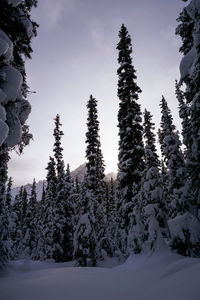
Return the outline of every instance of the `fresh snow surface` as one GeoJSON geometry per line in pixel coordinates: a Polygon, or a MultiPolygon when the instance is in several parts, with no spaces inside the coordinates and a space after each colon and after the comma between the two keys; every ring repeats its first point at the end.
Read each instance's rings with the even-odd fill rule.
{"type": "Polygon", "coordinates": [[[200,287],[199,283],[200,273],[200,259],[188,258],[171,253],[167,251],[150,255],[138,255],[130,257],[124,264],[112,268],[108,267],[98,267],[94,268],[74,267],[74,263],[62,263],[58,264],[51,262],[30,262],[17,261],[11,263],[8,274],[4,277],[0,277],[0,299],[3,300],[99,300],[200,300],[200,287]]]}
{"type": "Polygon", "coordinates": [[[183,80],[186,76],[191,74],[193,69],[193,66],[197,52],[196,53],[196,48],[194,47],[192,47],[190,51],[183,57],[180,63],[180,70],[181,76],[181,80],[183,80]]]}
{"type": "Polygon", "coordinates": [[[12,60],[13,56],[13,45],[11,41],[4,31],[0,30],[0,53],[1,57],[3,55],[4,57],[4,61],[9,62],[12,60]]]}

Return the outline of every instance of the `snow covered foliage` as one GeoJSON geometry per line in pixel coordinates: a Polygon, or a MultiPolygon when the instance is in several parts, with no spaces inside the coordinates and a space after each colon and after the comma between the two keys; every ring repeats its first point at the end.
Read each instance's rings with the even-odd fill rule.
{"type": "Polygon", "coordinates": [[[77,263],[77,265],[82,266],[95,266],[97,261],[96,260],[96,252],[95,254],[96,242],[94,228],[94,219],[91,218],[91,214],[90,213],[86,213],[82,215],[81,214],[74,236],[74,259],[76,259],[77,263]]]}
{"type": "Polygon", "coordinates": [[[9,242],[10,242],[10,237],[9,218],[9,212],[8,207],[6,201],[6,192],[7,170],[7,164],[9,159],[8,150],[6,146],[2,146],[1,148],[0,146],[0,270],[4,268],[6,265],[10,257],[10,252],[11,246],[9,242]]]}
{"type": "Polygon", "coordinates": [[[104,162],[101,147],[99,132],[99,126],[97,106],[97,100],[91,95],[87,104],[88,114],[87,123],[86,142],[87,146],[86,151],[86,174],[85,183],[91,195],[91,205],[93,208],[93,213],[95,218],[94,227],[95,233],[97,240],[97,247],[96,251],[98,255],[101,259],[102,239],[104,240],[104,236],[106,227],[106,214],[105,216],[106,208],[106,186],[104,180],[105,175],[104,172],[104,162]]]}
{"type": "MultiPolygon", "coordinates": [[[[143,244],[145,241],[144,248],[155,251],[156,248],[160,246],[161,241],[163,238],[161,232],[166,232],[166,216],[164,208],[164,193],[161,180],[161,175],[159,170],[160,164],[155,145],[156,140],[155,135],[153,131],[155,129],[150,112],[145,109],[144,116],[144,127],[143,125],[145,144],[145,166],[142,179],[142,184],[141,189],[139,194],[140,200],[140,204],[143,221],[143,244]]],[[[164,241],[161,242],[164,243],[164,241]]]]}
{"type": "Polygon", "coordinates": [[[54,158],[50,157],[47,168],[46,167],[47,172],[47,176],[46,179],[47,183],[44,202],[42,204],[42,212],[40,230],[39,246],[40,258],[42,260],[48,259],[52,259],[53,257],[53,237],[54,215],[54,201],[56,197],[56,188],[57,180],[55,166],[55,162],[54,158]]]}
{"type": "Polygon", "coordinates": [[[24,250],[24,246],[23,244],[27,226],[26,220],[28,204],[28,196],[27,192],[25,188],[21,187],[20,191],[19,192],[15,197],[15,198],[12,209],[12,214],[13,224],[12,233],[13,253],[13,258],[16,259],[23,258],[25,257],[23,252],[24,250]]]}
{"type": "MultiPolygon", "coordinates": [[[[141,91],[136,82],[136,72],[132,64],[132,60],[131,55],[132,51],[131,38],[125,26],[122,25],[119,35],[120,40],[117,46],[119,52],[118,59],[119,67],[117,71],[118,77],[118,96],[120,101],[119,106],[118,118],[119,136],[119,161],[118,166],[119,170],[118,177],[118,202],[120,231],[121,229],[123,231],[122,235],[124,236],[128,235],[130,220],[129,214],[134,210],[137,210],[137,198],[134,198],[140,188],[141,180],[141,172],[144,167],[144,150],[142,138],[142,127],[141,123],[142,121],[140,107],[138,103],[138,95],[141,91]]],[[[126,245],[124,250],[126,249],[126,245]]]]}
{"type": "Polygon", "coordinates": [[[74,214],[73,207],[73,203],[70,202],[69,198],[72,193],[73,184],[71,179],[69,166],[69,164],[65,173],[65,169],[62,151],[64,150],[61,146],[61,137],[63,136],[63,132],[60,128],[62,124],[60,122],[60,117],[58,114],[55,119],[55,128],[53,133],[55,140],[54,147],[56,174],[56,193],[55,197],[51,199],[53,207],[53,235],[52,233],[53,243],[52,247],[53,249],[53,258],[57,261],[63,261],[72,259],[73,253],[73,223],[72,225],[74,214]]]}
{"type": "Polygon", "coordinates": [[[0,268],[5,265],[9,256],[9,252],[8,249],[12,247],[8,244],[9,234],[8,229],[10,216],[5,217],[6,212],[5,193],[5,185],[7,178],[7,165],[9,158],[8,153],[9,149],[18,146],[21,153],[24,146],[28,144],[31,137],[28,127],[25,123],[31,110],[30,103],[26,100],[28,88],[26,81],[26,74],[25,69],[24,56],[30,58],[32,50],[31,45],[31,38],[36,35],[37,24],[31,21],[29,13],[33,5],[37,5],[37,1],[29,1],[29,10],[27,10],[27,1],[2,0],[0,3],[0,168],[1,172],[0,179],[0,228],[1,235],[0,238],[0,249],[1,255],[0,268]],[[27,31],[27,27],[29,27],[29,32],[27,31]],[[7,232],[7,236],[8,237],[3,233],[7,232]],[[32,26],[30,30],[30,25],[32,26]]]}
{"type": "Polygon", "coordinates": [[[168,107],[167,102],[163,96],[160,104],[161,110],[161,128],[159,131],[159,139],[162,153],[167,169],[168,192],[166,205],[167,205],[168,216],[173,218],[178,214],[183,213],[188,205],[189,204],[185,203],[183,197],[182,198],[187,175],[183,154],[181,150],[181,142],[179,137],[178,132],[176,132],[171,113],[168,107]]]}
{"type": "Polygon", "coordinates": [[[30,193],[22,186],[14,201],[11,200],[11,179],[6,190],[8,153],[10,147],[21,143],[23,134],[30,137],[28,127],[25,123],[31,107],[26,99],[28,90],[24,66],[23,55],[30,57],[31,50],[30,43],[32,36],[36,34],[36,24],[30,20],[29,14],[31,7],[37,4],[37,0],[9,1],[1,0],[0,5],[0,25],[5,18],[4,9],[11,14],[10,23],[23,27],[27,42],[27,47],[23,49],[25,36],[18,36],[18,26],[15,33],[18,39],[14,37],[7,23],[0,31],[0,103],[0,127],[2,140],[0,146],[0,266],[4,268],[9,259],[53,260],[57,262],[71,261],[78,266],[101,266],[111,258],[116,261],[121,262],[129,256],[140,257],[145,253],[149,253],[153,256],[171,249],[182,255],[196,257],[200,256],[200,178],[200,135],[199,130],[200,108],[200,33],[200,5],[198,1],[192,0],[180,15],[176,33],[182,37],[183,44],[180,50],[184,55],[180,68],[181,72],[181,81],[176,83],[176,94],[179,104],[179,114],[182,121],[182,131],[184,148],[182,152],[182,145],[166,100],[162,97],[160,106],[162,115],[159,136],[162,158],[160,163],[156,150],[156,139],[151,114],[145,109],[143,126],[142,115],[138,101],[140,90],[136,82],[136,72],[132,64],[132,50],[131,39],[125,26],[121,27],[117,48],[119,52],[118,85],[119,109],[118,116],[119,138],[119,170],[117,180],[105,181],[105,168],[99,133],[97,100],[91,95],[87,103],[86,164],[81,167],[81,177],[76,171],[73,179],[68,163],[66,170],[61,140],[64,133],[61,129],[60,116],[56,115],[53,135],[55,140],[53,148],[54,156],[50,158],[47,168],[46,186],[43,183],[42,196],[37,201],[35,180],[30,193]],[[186,85],[186,91],[180,89],[183,81],[186,85]],[[20,21],[19,13],[28,18],[20,21]]]}
{"type": "Polygon", "coordinates": [[[168,221],[171,236],[172,240],[172,248],[177,250],[178,253],[183,255],[197,257],[199,256],[200,238],[200,223],[197,217],[188,212],[184,214],[176,217],[168,221]]]}
{"type": "MultiPolygon", "coordinates": [[[[200,170],[200,133],[199,129],[200,109],[200,42],[200,1],[192,0],[184,9],[178,20],[180,23],[177,28],[177,32],[176,33],[180,35],[183,41],[183,45],[180,50],[185,55],[182,60],[180,66],[181,76],[180,85],[184,82],[186,85],[185,93],[181,95],[179,88],[177,96],[180,100],[180,112],[182,120],[184,142],[186,146],[186,165],[188,174],[187,183],[188,190],[187,195],[190,195],[188,211],[192,214],[194,218],[197,218],[199,222],[200,185],[200,180],[199,176],[200,170]],[[186,100],[184,104],[183,100],[183,95],[186,100]],[[185,33],[183,33],[183,29],[185,29],[185,33]]],[[[200,249],[198,245],[198,251],[200,254],[200,249]]]]}
{"type": "Polygon", "coordinates": [[[25,227],[26,225],[25,235],[23,238],[23,248],[22,252],[23,252],[25,258],[38,259],[37,254],[37,245],[39,236],[38,235],[38,224],[37,215],[38,217],[37,210],[38,212],[37,206],[38,206],[36,194],[36,184],[35,179],[34,179],[32,187],[31,196],[28,205],[25,220],[25,227]]]}
{"type": "MultiPolygon", "coordinates": [[[[28,88],[26,81],[26,74],[25,69],[24,56],[30,58],[32,50],[31,45],[30,46],[32,37],[36,35],[37,24],[31,21],[29,13],[27,9],[26,1],[7,1],[3,0],[0,4],[0,29],[0,60],[1,64],[0,73],[0,129],[1,127],[0,136],[0,146],[4,143],[9,147],[13,147],[17,145],[25,145],[30,141],[31,136],[24,128],[26,121],[31,110],[31,107],[29,103],[26,99],[28,88]]],[[[30,10],[32,5],[29,4],[30,10]]]]}

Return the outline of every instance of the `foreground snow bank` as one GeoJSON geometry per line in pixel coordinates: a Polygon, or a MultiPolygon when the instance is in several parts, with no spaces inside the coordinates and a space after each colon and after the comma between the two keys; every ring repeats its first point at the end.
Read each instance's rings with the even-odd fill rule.
{"type": "Polygon", "coordinates": [[[166,252],[164,253],[150,256],[148,255],[138,255],[130,258],[122,265],[111,269],[105,268],[84,268],[72,267],[73,263],[56,264],[52,262],[45,263],[37,262],[18,262],[12,263],[10,273],[5,277],[0,279],[0,299],[3,300],[63,300],[157,300],[199,300],[200,290],[199,282],[200,274],[200,259],[188,258],[166,252]]]}

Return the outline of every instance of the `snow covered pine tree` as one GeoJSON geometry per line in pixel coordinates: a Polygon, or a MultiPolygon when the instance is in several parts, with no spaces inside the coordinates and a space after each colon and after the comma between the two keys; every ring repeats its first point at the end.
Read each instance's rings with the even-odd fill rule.
{"type": "Polygon", "coordinates": [[[32,53],[31,42],[32,38],[36,35],[37,24],[30,19],[30,11],[32,7],[37,5],[37,0],[2,0],[0,3],[0,70],[1,74],[0,83],[0,171],[0,243],[0,268],[4,268],[8,261],[9,257],[9,252],[7,240],[9,236],[8,226],[5,221],[5,201],[4,197],[6,180],[7,180],[7,165],[9,158],[8,152],[11,147],[19,146],[20,153],[22,151],[24,146],[28,144],[31,137],[28,130],[28,127],[25,123],[28,116],[32,108],[26,98],[28,90],[26,80],[25,63],[23,57],[31,58],[31,51],[32,53]]]}
{"type": "Polygon", "coordinates": [[[79,223],[78,223],[75,235],[75,257],[80,263],[96,265],[96,259],[102,259],[107,248],[109,248],[109,242],[105,240],[106,221],[105,214],[105,184],[103,180],[104,176],[104,164],[99,135],[99,124],[97,112],[97,101],[91,94],[87,105],[88,111],[86,139],[87,148],[86,149],[86,156],[87,160],[86,167],[86,175],[81,187],[80,196],[81,211],[79,223]],[[80,235],[81,231],[85,239],[81,239],[80,235]],[[84,255],[84,259],[80,257],[84,255]],[[104,253],[102,253],[103,249],[104,253]]]}
{"type": "Polygon", "coordinates": [[[139,220],[137,220],[138,201],[137,196],[141,183],[141,173],[144,167],[144,148],[142,138],[142,122],[140,106],[138,103],[138,95],[141,91],[136,82],[136,72],[132,64],[132,60],[131,55],[132,51],[131,38],[125,26],[123,24],[119,33],[120,40],[117,46],[118,51],[119,49],[118,62],[120,65],[117,71],[118,77],[118,95],[120,102],[118,116],[119,138],[119,161],[118,166],[119,170],[118,175],[118,188],[117,192],[118,196],[119,224],[119,246],[123,254],[127,254],[127,248],[129,243],[130,252],[138,253],[141,249],[140,236],[138,225],[139,225],[139,220]]]}
{"type": "Polygon", "coordinates": [[[182,11],[178,19],[180,23],[177,27],[176,34],[181,36],[183,43],[180,50],[184,55],[180,64],[180,70],[181,76],[179,85],[186,84],[185,96],[188,109],[187,110],[187,117],[182,115],[183,123],[183,135],[186,148],[186,165],[188,174],[187,183],[187,189],[190,188],[187,192],[188,198],[188,211],[180,218],[173,223],[173,230],[174,228],[173,236],[176,236],[183,241],[185,255],[196,256],[200,256],[200,217],[199,213],[200,199],[200,133],[199,129],[200,125],[200,33],[200,2],[197,0],[192,0],[182,11]],[[178,232],[177,228],[181,229],[178,232]],[[185,235],[182,234],[183,231],[185,235]]]}
{"type": "Polygon", "coordinates": [[[160,163],[156,150],[155,144],[156,140],[155,135],[153,131],[155,127],[150,112],[145,109],[144,116],[144,126],[145,152],[145,166],[143,174],[142,183],[140,194],[140,200],[142,208],[142,214],[144,229],[144,243],[143,247],[145,250],[152,251],[159,250],[157,249],[164,246],[164,241],[162,237],[161,231],[165,234],[167,224],[164,212],[163,197],[163,189],[161,181],[161,175],[159,171],[160,163]]]}

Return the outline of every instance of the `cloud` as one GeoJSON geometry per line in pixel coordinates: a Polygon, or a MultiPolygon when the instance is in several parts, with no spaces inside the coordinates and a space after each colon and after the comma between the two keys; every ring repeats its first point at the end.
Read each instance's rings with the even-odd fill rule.
{"type": "Polygon", "coordinates": [[[114,25],[112,21],[112,19],[108,21],[107,20],[103,20],[99,18],[95,17],[94,17],[90,20],[89,25],[89,32],[91,37],[93,41],[99,49],[100,49],[106,53],[112,53],[113,51],[113,43],[115,43],[114,38],[115,40],[115,34],[116,36],[114,25]]]}
{"type": "Polygon", "coordinates": [[[38,167],[38,163],[37,156],[33,157],[25,157],[26,155],[19,156],[14,153],[14,152],[11,154],[11,158],[8,165],[8,175],[12,177],[14,181],[13,187],[23,185],[27,183],[32,183],[34,177],[35,177],[37,181],[41,179],[45,178],[46,171],[44,166],[42,172],[40,167],[38,167]]]}
{"type": "Polygon", "coordinates": [[[39,2],[38,7],[35,11],[36,17],[37,20],[39,24],[45,24],[46,29],[51,29],[57,26],[60,20],[65,16],[71,12],[74,8],[76,4],[75,0],[43,0],[39,2]]]}

